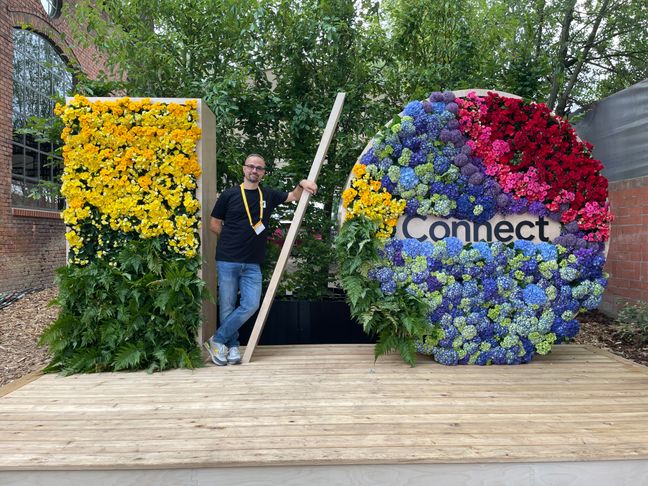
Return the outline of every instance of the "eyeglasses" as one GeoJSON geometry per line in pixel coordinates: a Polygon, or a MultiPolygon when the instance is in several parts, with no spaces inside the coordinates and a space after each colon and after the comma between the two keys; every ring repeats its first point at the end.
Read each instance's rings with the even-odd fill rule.
{"type": "Polygon", "coordinates": [[[262,166],[257,166],[249,164],[244,164],[245,168],[246,167],[252,171],[265,172],[266,170],[266,168],[262,166]]]}

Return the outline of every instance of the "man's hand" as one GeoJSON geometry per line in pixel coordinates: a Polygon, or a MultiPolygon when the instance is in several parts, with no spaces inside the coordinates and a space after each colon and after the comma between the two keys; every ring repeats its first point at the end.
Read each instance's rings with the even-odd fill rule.
{"type": "Polygon", "coordinates": [[[299,186],[308,192],[314,195],[317,191],[317,185],[315,182],[307,180],[304,180],[300,181],[299,186]]]}
{"type": "Polygon", "coordinates": [[[317,185],[315,182],[307,180],[302,180],[295,188],[293,191],[289,192],[286,201],[287,202],[299,201],[304,190],[308,192],[313,195],[317,193],[317,185]]]}

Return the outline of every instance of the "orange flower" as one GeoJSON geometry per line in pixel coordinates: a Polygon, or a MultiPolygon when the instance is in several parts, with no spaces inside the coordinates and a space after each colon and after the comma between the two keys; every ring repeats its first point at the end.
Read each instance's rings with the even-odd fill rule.
{"type": "Polygon", "coordinates": [[[362,164],[355,164],[353,168],[353,174],[354,174],[356,178],[361,178],[366,172],[366,166],[362,164]]]}

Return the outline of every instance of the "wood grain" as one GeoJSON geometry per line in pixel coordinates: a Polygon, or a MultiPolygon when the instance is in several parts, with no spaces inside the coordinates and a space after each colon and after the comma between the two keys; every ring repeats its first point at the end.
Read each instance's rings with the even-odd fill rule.
{"type": "Polygon", "coordinates": [[[577,345],[564,345],[527,365],[490,367],[443,367],[421,356],[415,369],[403,364],[399,357],[391,354],[374,362],[372,345],[261,346],[249,365],[167,371],[149,375],[143,372],[63,376],[45,375],[0,398],[0,471],[203,468],[267,466],[498,463],[569,461],[648,460],[648,368],[629,363],[610,354],[577,345]]]}

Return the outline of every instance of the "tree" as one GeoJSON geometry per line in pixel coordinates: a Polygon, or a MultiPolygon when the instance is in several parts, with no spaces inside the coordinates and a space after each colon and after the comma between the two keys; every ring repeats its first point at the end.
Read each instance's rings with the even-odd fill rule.
{"type": "Polygon", "coordinates": [[[332,259],[331,242],[337,223],[335,214],[343,183],[366,143],[408,100],[425,98],[433,90],[479,87],[509,91],[537,101],[546,101],[559,115],[565,115],[601,97],[648,76],[648,6],[644,0],[383,0],[265,0],[103,0],[78,0],[74,14],[77,40],[94,43],[106,58],[121,91],[131,96],[202,97],[216,115],[220,190],[240,178],[240,162],[248,152],[261,152],[275,169],[267,176],[271,184],[290,189],[307,174],[337,91],[346,91],[347,97],[339,128],[319,179],[320,190],[304,222],[300,242],[293,254],[300,267],[286,282],[304,298],[318,297],[326,291],[332,259]]]}
{"type": "Polygon", "coordinates": [[[515,51],[510,44],[513,61],[509,66],[513,69],[502,77],[502,81],[513,89],[517,86],[521,95],[535,95],[536,99],[543,100],[559,115],[563,116],[621,88],[639,82],[648,75],[646,60],[648,56],[648,6],[640,0],[524,0],[511,2],[508,8],[520,21],[517,27],[515,51]]]}
{"type": "Polygon", "coordinates": [[[335,216],[341,191],[341,180],[346,177],[370,135],[384,123],[385,102],[376,101],[380,93],[379,80],[373,60],[377,57],[376,46],[367,25],[360,21],[359,13],[352,0],[302,1],[279,0],[270,3],[259,18],[260,26],[256,64],[272,73],[272,96],[276,101],[273,107],[276,125],[272,135],[277,141],[275,160],[281,161],[281,166],[273,176],[278,183],[283,178],[290,187],[307,174],[315,154],[336,93],[346,91],[346,99],[337,134],[330,147],[318,180],[318,195],[306,216],[300,240],[292,255],[297,264],[297,270],[287,277],[285,287],[298,289],[301,298],[315,298],[325,291],[330,280],[329,269],[333,263],[332,241],[336,224],[335,216]]]}

